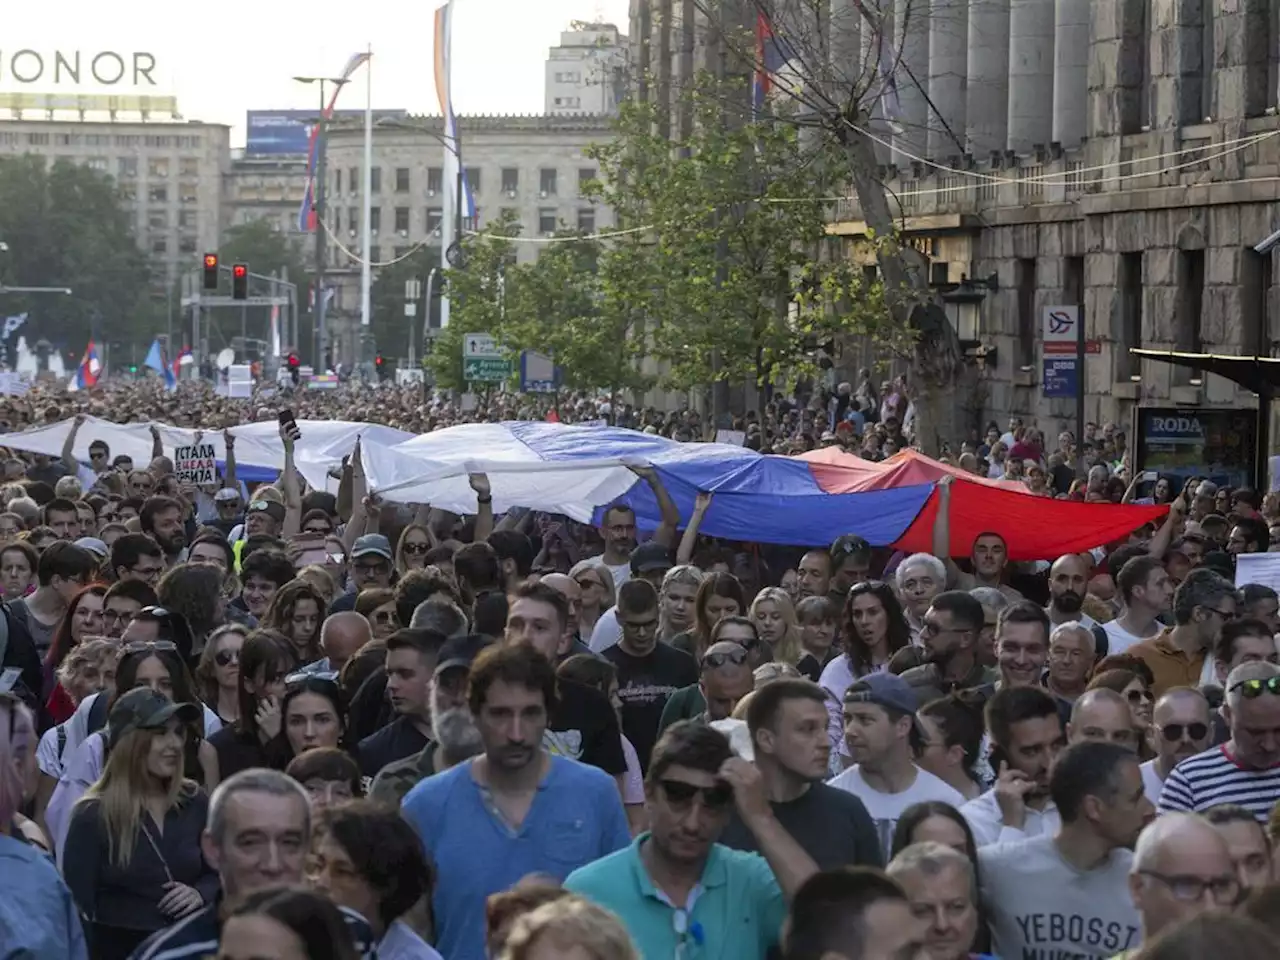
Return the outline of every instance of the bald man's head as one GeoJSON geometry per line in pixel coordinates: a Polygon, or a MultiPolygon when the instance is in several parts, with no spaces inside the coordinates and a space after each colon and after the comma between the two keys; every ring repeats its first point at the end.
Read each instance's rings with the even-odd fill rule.
{"type": "Polygon", "coordinates": [[[739,701],[753,690],[754,679],[747,652],[740,644],[732,641],[722,641],[711,645],[702,657],[700,685],[707,705],[707,719],[713,721],[730,717],[739,701]]]}
{"type": "Polygon", "coordinates": [[[1110,742],[1137,751],[1138,735],[1133,726],[1132,714],[1125,698],[1114,691],[1106,688],[1097,688],[1086,692],[1075,701],[1067,731],[1069,742],[1092,741],[1110,742]]]}
{"type": "Polygon", "coordinates": [[[333,614],[326,618],[321,629],[321,645],[330,663],[331,669],[338,670],[362,647],[372,639],[372,632],[368,619],[352,610],[333,614]]]}
{"type": "Polygon", "coordinates": [[[1226,841],[1212,825],[1197,814],[1166,813],[1149,824],[1140,835],[1136,844],[1130,878],[1130,887],[1134,902],[1142,918],[1144,942],[1168,927],[1206,910],[1233,906],[1239,894],[1239,883],[1226,841]],[[1202,889],[1200,897],[1185,897],[1195,887],[1202,889]]]}

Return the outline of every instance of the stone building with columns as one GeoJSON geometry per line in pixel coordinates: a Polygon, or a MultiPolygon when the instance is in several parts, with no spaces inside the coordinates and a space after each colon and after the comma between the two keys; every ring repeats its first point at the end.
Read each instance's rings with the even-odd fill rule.
{"type": "MultiPolygon", "coordinates": [[[[1075,401],[1045,397],[1041,327],[1046,306],[1077,305],[1098,352],[1088,357],[1084,374],[1087,420],[1127,424],[1134,405],[1253,406],[1255,397],[1223,379],[1133,358],[1131,348],[1273,355],[1280,333],[1274,254],[1255,254],[1253,247],[1280,226],[1280,3],[1275,0],[878,0],[896,54],[900,109],[895,129],[875,121],[881,171],[907,239],[930,259],[935,285],[980,279],[964,300],[946,305],[961,338],[986,348],[958,404],[961,427],[1018,414],[1050,432],[1074,424],[1075,401]]],[[[674,84],[707,45],[684,42],[699,31],[681,26],[687,0],[634,0],[632,37],[648,24],[653,85],[674,84]]],[[[857,51],[844,73],[875,76],[875,32],[852,0],[829,0],[830,50],[857,51]]],[[[852,198],[833,205],[831,228],[854,258],[865,256],[859,204],[852,198]]],[[[846,372],[876,358],[871,348],[854,346],[838,362],[846,372]]]]}

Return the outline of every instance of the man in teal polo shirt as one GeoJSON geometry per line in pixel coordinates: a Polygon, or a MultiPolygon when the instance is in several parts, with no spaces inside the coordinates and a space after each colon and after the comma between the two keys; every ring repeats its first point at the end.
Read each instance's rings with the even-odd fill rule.
{"type": "Polygon", "coordinates": [[[646,780],[646,807],[652,827],[629,846],[572,872],[564,886],[591,899],[620,916],[645,960],[762,960],[779,941],[789,898],[818,866],[775,818],[758,769],[733,755],[727,737],[705,724],[685,720],[669,727],[654,748],[646,780]],[[734,850],[717,843],[734,805],[764,856],[734,850]]]}

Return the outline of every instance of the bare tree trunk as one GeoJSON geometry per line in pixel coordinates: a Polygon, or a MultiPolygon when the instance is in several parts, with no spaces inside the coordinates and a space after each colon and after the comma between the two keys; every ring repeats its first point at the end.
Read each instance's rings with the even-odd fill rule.
{"type": "Polygon", "coordinates": [[[874,231],[886,302],[895,321],[915,331],[911,383],[914,396],[916,442],[924,453],[936,457],[941,441],[953,439],[953,397],[960,363],[958,339],[948,319],[929,291],[922,255],[894,241],[897,229],[884,186],[878,178],[878,166],[871,140],[862,132],[847,125],[837,132],[846,150],[864,222],[874,231]]]}

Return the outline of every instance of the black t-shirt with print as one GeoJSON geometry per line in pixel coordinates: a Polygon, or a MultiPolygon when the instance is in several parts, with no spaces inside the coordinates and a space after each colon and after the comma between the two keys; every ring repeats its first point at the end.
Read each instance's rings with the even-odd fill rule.
{"type": "Polygon", "coordinates": [[[613,663],[617,671],[619,696],[622,703],[622,730],[636,750],[642,770],[647,770],[650,756],[657,737],[663,710],[670,696],[680,689],[698,682],[698,669],[691,655],[659,642],[647,656],[639,657],[625,652],[619,643],[601,652],[601,656],[613,663]]]}
{"type": "Polygon", "coordinates": [[[614,776],[625,774],[627,767],[621,739],[621,731],[612,706],[604,694],[589,687],[561,679],[557,681],[557,704],[549,719],[544,744],[552,753],[595,766],[614,776]]]}

